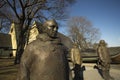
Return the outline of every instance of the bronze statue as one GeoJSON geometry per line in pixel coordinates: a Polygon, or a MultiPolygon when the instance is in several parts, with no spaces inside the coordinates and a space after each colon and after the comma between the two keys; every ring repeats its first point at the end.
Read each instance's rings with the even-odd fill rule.
{"type": "Polygon", "coordinates": [[[77,43],[76,42],[73,44],[73,48],[71,48],[70,57],[71,57],[71,61],[73,65],[72,64],[73,69],[71,70],[71,74],[73,78],[73,80],[83,80],[80,74],[82,71],[81,72],[82,59],[80,50],[77,43]]]}
{"type": "Polygon", "coordinates": [[[98,67],[102,70],[102,75],[105,80],[109,80],[110,78],[109,69],[110,71],[110,65],[111,61],[109,52],[107,46],[106,48],[106,44],[104,40],[100,40],[97,50],[98,56],[99,58],[98,59],[99,63],[98,61],[99,65],[98,67]]]}
{"type": "Polygon", "coordinates": [[[74,65],[77,64],[81,66],[82,62],[82,59],[79,47],[78,46],[76,42],[75,44],[74,42],[73,47],[71,50],[71,58],[72,62],[74,65]]]}
{"type": "Polygon", "coordinates": [[[58,37],[57,36],[58,26],[56,21],[54,20],[49,20],[44,23],[43,24],[43,33],[39,34],[37,37],[37,39],[29,44],[28,45],[25,50],[22,56],[20,65],[20,69],[18,75],[18,79],[16,80],[69,80],[69,68],[68,64],[67,57],[66,58],[67,53],[66,49],[60,41],[58,37]]]}

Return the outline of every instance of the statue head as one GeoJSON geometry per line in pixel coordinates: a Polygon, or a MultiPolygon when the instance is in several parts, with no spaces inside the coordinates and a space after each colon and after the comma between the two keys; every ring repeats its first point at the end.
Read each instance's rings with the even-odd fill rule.
{"type": "Polygon", "coordinates": [[[58,25],[56,21],[54,20],[47,20],[47,21],[43,23],[43,32],[48,34],[48,36],[52,37],[56,37],[57,35],[58,29],[58,25]]]}
{"type": "Polygon", "coordinates": [[[77,42],[74,42],[73,45],[74,48],[77,48],[78,46],[77,42]]]}
{"type": "Polygon", "coordinates": [[[99,43],[99,45],[104,45],[105,47],[106,43],[104,40],[100,40],[99,43]]]}

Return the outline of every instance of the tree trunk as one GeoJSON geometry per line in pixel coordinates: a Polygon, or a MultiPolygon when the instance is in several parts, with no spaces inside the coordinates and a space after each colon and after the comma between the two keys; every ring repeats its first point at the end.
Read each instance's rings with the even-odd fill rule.
{"type": "Polygon", "coordinates": [[[21,32],[19,36],[20,36],[18,42],[16,54],[15,60],[15,64],[19,64],[20,63],[20,59],[23,53],[26,40],[25,42],[26,37],[25,39],[26,34],[25,36],[23,32],[21,32]]]}
{"type": "Polygon", "coordinates": [[[20,31],[20,33],[17,40],[18,44],[17,43],[17,48],[15,60],[14,64],[19,64],[21,59],[21,57],[24,51],[24,47],[25,47],[27,41],[25,41],[29,39],[26,39],[30,37],[28,37],[29,31],[30,30],[28,30],[30,26],[29,26],[31,22],[32,19],[29,19],[27,25],[28,26],[25,26],[24,30],[22,25],[19,29],[20,31]]]}

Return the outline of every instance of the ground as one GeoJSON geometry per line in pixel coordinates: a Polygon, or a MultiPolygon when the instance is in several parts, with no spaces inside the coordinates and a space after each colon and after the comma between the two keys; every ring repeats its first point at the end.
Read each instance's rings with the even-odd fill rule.
{"type": "Polygon", "coordinates": [[[18,69],[18,65],[14,65],[14,59],[10,59],[6,58],[8,59],[3,58],[1,59],[0,60],[0,80],[16,80],[17,73],[18,69]]]}
{"type": "MultiPolygon", "coordinates": [[[[84,72],[84,80],[103,80],[103,79],[99,73],[98,74],[98,70],[93,68],[94,66],[95,65],[97,64],[93,63],[89,63],[91,64],[85,63],[82,65],[86,66],[86,70],[84,72]]],[[[110,72],[110,76],[113,78],[115,79],[113,80],[120,80],[120,64],[111,64],[110,72]]]]}
{"type": "MultiPolygon", "coordinates": [[[[19,65],[14,65],[14,59],[12,58],[13,59],[9,59],[11,58],[3,59],[4,58],[0,59],[0,80],[16,80],[18,69],[19,65]]],[[[84,79],[82,80],[103,80],[101,76],[99,74],[97,70],[97,69],[92,68],[95,67],[93,66],[97,64],[93,63],[83,63],[84,67],[85,65],[85,70],[84,70],[82,75],[84,79]]],[[[111,68],[110,72],[111,76],[115,79],[113,80],[120,80],[120,64],[111,64],[111,68]]]]}
{"type": "MultiPolygon", "coordinates": [[[[98,69],[93,67],[97,64],[95,63],[83,63],[81,69],[79,69],[80,71],[81,76],[80,77],[79,76],[77,80],[104,80],[98,71],[98,69]],[[83,68],[83,66],[84,66],[84,67],[83,68]],[[83,79],[81,79],[81,78],[82,78],[83,79]]],[[[110,72],[110,76],[113,78],[115,79],[113,80],[120,80],[120,64],[111,64],[110,72]]],[[[73,69],[72,64],[73,63],[69,63],[71,69],[73,69]]],[[[72,71],[72,75],[74,79],[74,73],[73,75],[74,71],[72,71]]]]}

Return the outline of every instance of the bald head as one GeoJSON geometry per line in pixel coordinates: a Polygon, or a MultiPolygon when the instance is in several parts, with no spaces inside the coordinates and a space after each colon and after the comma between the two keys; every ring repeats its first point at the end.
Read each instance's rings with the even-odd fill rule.
{"type": "Polygon", "coordinates": [[[58,26],[57,22],[54,20],[47,20],[47,21],[43,23],[44,28],[45,27],[50,26],[58,26]]]}
{"type": "Polygon", "coordinates": [[[47,21],[43,23],[43,28],[44,28],[43,32],[47,33],[50,37],[56,37],[58,29],[58,25],[56,21],[54,20],[47,20],[47,21]]]}

